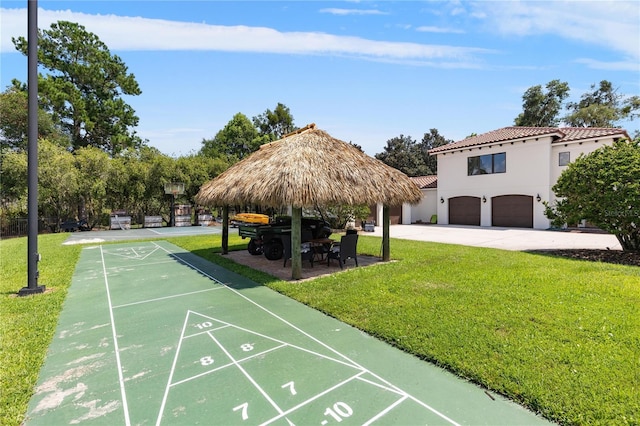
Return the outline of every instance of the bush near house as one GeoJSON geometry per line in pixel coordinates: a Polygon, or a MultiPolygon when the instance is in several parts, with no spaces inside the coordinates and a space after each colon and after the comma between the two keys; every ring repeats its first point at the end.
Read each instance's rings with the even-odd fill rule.
{"type": "Polygon", "coordinates": [[[567,223],[576,223],[583,219],[616,236],[624,251],[640,251],[640,138],[633,141],[620,140],[609,146],[604,146],[585,156],[580,157],[568,166],[552,189],[560,199],[553,205],[546,203],[546,215],[551,219],[554,226],[562,226],[567,223]]]}

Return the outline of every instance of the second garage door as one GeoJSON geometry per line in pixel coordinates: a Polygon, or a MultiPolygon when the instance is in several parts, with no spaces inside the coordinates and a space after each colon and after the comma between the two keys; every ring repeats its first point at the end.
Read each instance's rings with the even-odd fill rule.
{"type": "Polygon", "coordinates": [[[502,227],[512,227],[533,228],[533,197],[522,195],[505,195],[492,198],[492,225],[502,227]]]}

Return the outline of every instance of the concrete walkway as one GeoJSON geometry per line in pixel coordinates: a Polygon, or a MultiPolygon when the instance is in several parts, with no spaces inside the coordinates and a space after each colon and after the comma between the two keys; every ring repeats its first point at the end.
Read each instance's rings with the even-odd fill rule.
{"type": "MultiPolygon", "coordinates": [[[[484,247],[518,251],[531,250],[560,249],[602,249],[621,250],[621,246],[615,236],[609,234],[577,231],[558,231],[515,228],[484,227],[445,225],[391,225],[390,230],[390,237],[393,238],[484,247]]],[[[377,236],[382,236],[382,227],[375,227],[375,231],[371,233],[362,233],[377,236]]]]}

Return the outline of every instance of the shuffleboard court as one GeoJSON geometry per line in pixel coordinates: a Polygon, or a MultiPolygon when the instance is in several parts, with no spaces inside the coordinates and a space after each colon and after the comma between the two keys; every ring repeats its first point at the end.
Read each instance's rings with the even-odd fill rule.
{"type": "MultiPolygon", "coordinates": [[[[100,230],[88,232],[72,232],[68,234],[68,238],[65,244],[75,244],[100,243],[110,241],[120,241],[124,242],[139,239],[146,239],[183,236],[208,235],[222,234],[222,227],[218,226],[185,226],[183,227],[140,228],[121,230],[100,230]]],[[[230,234],[238,231],[231,229],[230,234]]]]}
{"type": "Polygon", "coordinates": [[[178,424],[262,425],[315,425],[512,424],[542,424],[547,422],[519,406],[381,342],[345,324],[198,257],[164,241],[84,247],[52,342],[27,414],[26,425],[77,424],[169,425],[178,424]]]}

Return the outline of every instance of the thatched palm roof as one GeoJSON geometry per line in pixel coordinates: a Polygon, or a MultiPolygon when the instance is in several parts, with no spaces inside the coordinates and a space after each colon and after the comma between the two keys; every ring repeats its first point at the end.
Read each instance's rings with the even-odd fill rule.
{"type": "Polygon", "coordinates": [[[367,155],[352,145],[334,138],[312,124],[277,141],[264,145],[256,152],[234,165],[214,179],[203,185],[196,197],[198,204],[214,206],[252,204],[268,207],[292,206],[300,208],[318,206],[372,204],[380,203],[390,206],[400,205],[405,202],[414,204],[420,201],[422,194],[416,185],[403,173],[367,155]]]}

